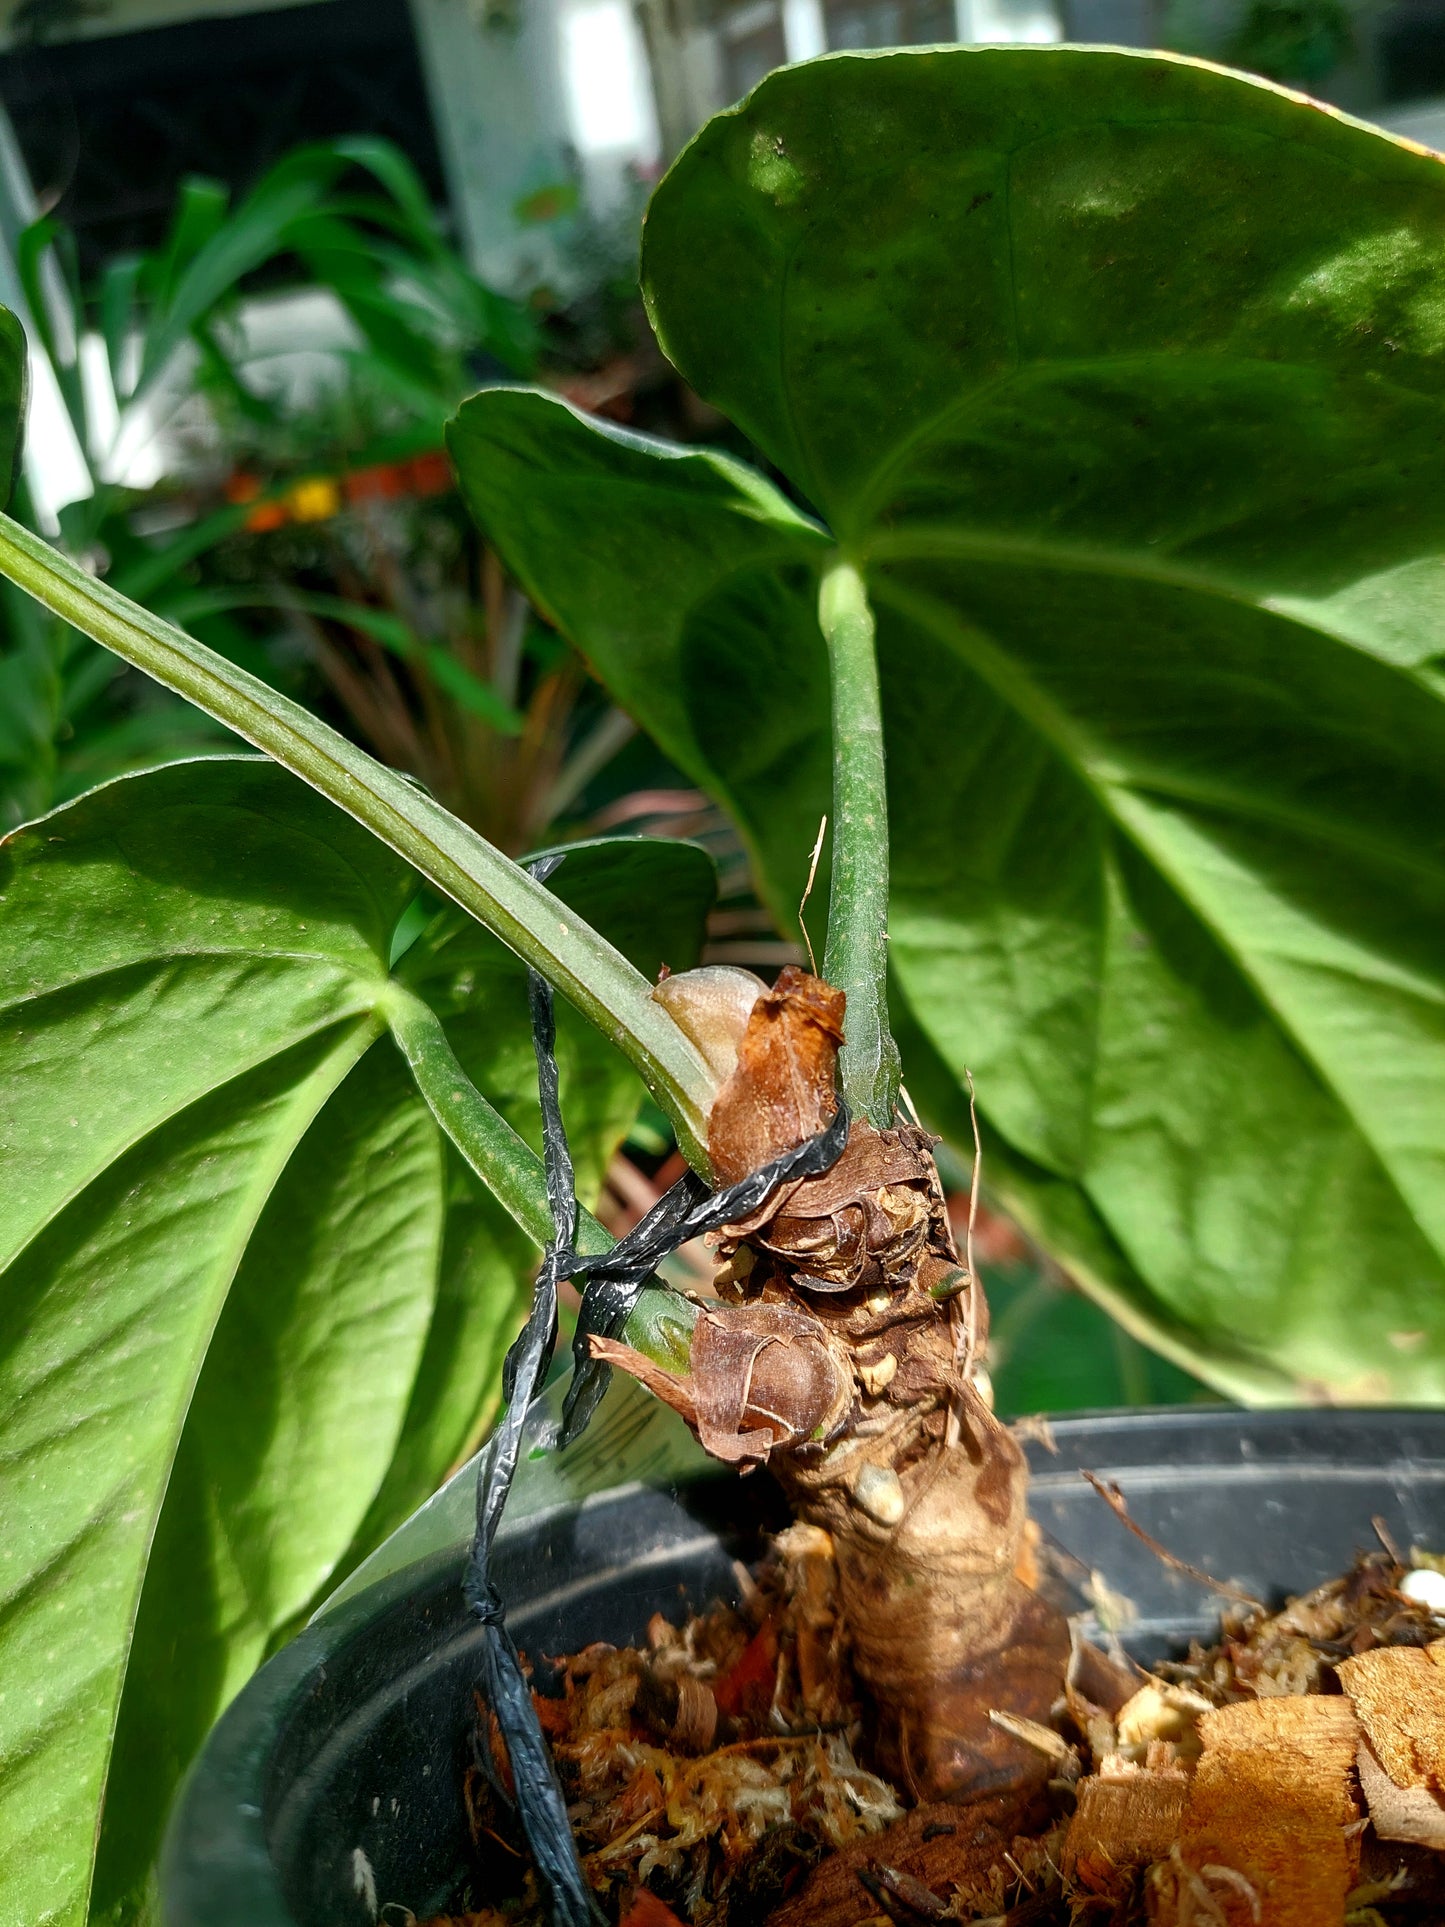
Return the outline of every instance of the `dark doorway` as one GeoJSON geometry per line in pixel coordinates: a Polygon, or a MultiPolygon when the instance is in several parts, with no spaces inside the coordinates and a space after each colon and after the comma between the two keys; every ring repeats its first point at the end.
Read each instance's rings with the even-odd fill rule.
{"type": "Polygon", "coordinates": [[[1385,13],[1380,25],[1378,43],[1382,94],[1385,102],[1405,102],[1445,93],[1445,7],[1440,0],[1406,0],[1385,13]]]}
{"type": "Polygon", "coordinates": [[[120,253],[153,246],[163,237],[180,181],[188,174],[206,174],[243,193],[285,151],[308,140],[351,134],[384,135],[408,153],[438,204],[445,199],[442,170],[406,0],[316,0],[310,4],[116,35],[15,48],[0,57],[0,89],[41,203],[75,229],[87,277],[120,253]]]}

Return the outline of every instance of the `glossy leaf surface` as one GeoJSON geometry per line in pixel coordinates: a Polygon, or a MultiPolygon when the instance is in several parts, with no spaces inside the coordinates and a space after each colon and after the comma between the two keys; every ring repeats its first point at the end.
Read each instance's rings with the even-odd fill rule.
{"type": "MultiPolygon", "coordinates": [[[[1082,49],[953,49],[832,58],[779,73],[699,135],[653,197],[644,244],[644,289],[661,343],[689,382],[744,429],[864,572],[878,618],[893,844],[892,966],[933,1115],[954,1114],[965,1068],[977,1079],[996,1187],[1135,1331],[1242,1396],[1431,1399],[1445,1395],[1445,656],[1445,165],[1269,86],[1182,60],[1082,49]]],[[[586,426],[539,397],[493,392],[465,405],[452,444],[481,524],[634,714],[744,825],[779,918],[791,924],[827,791],[825,664],[811,611],[823,538],[776,488],[731,466],[586,426]]]]}
{"type": "MultiPolygon", "coordinates": [[[[418,880],[382,845],[273,764],[224,758],[122,780],[13,835],[0,849],[0,1129],[7,1180],[0,1194],[0,1404],[6,1529],[0,1549],[0,1893],[5,1924],[84,1920],[99,1804],[110,1773],[94,1898],[98,1917],[133,1918],[174,1781],[221,1707],[277,1639],[463,1457],[485,1415],[533,1254],[527,1242],[450,1151],[385,1031],[394,939],[418,880]]],[[[454,1047],[481,1090],[534,1143],[539,1136],[522,964],[487,933],[444,911],[398,966],[443,1014],[454,1047]]],[[[693,847],[635,841],[577,847],[558,872],[558,896],[607,930],[642,967],[693,962],[712,890],[710,861],[693,847]]],[[[625,1061],[574,1012],[562,1013],[562,1084],[583,1187],[593,1189],[641,1094],[625,1061]]]]}

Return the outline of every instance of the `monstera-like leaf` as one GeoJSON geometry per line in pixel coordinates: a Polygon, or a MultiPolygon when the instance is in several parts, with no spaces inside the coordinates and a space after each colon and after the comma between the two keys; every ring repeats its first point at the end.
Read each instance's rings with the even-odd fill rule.
{"type": "Polygon", "coordinates": [[[831,58],[778,73],[697,137],[656,192],[645,226],[644,290],[660,343],[692,386],[748,434],[792,492],[731,460],[588,423],[545,396],[494,390],[464,405],[451,440],[472,509],[506,561],[667,751],[737,816],[779,919],[792,923],[828,787],[828,668],[815,614],[819,573],[836,556],[857,566],[876,610],[892,833],[894,1015],[912,1095],[956,1134],[966,1134],[965,1070],[976,1077],[993,1183],[1121,1319],[1222,1388],[1251,1397],[1436,1400],[1445,1394],[1445,166],[1435,157],[1262,83],[1183,60],[1083,49],[944,49],[831,58]]]}
{"type": "MultiPolygon", "coordinates": [[[[15,1925],[85,1920],[101,1795],[106,1805],[93,1900],[94,1917],[127,1921],[141,1901],[169,1792],[218,1711],[298,1614],[430,1491],[470,1444],[488,1409],[535,1249],[449,1148],[387,1028],[395,1010],[431,1010],[475,1084],[526,1139],[540,1135],[523,965],[460,911],[424,915],[414,874],[369,834],[272,763],[237,758],[176,765],[105,787],[0,843],[0,1561],[0,1919],[15,1925]]],[[[693,846],[631,840],[574,847],[551,882],[555,895],[648,973],[694,962],[713,886],[710,860],[693,846]]],[[[572,1010],[558,1008],[563,1097],[584,1189],[595,1187],[642,1088],[614,1048],[572,1010]]]]}

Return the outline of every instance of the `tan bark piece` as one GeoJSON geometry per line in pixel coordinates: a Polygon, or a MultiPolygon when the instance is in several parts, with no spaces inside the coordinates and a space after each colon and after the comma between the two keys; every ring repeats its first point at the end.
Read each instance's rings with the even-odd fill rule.
{"type": "Polygon", "coordinates": [[[1203,1753],[1186,1802],[1174,1866],[1162,1870],[1151,1897],[1151,1920],[1158,1927],[1176,1927],[1211,1916],[1200,1912],[1202,1896],[1224,1927],[1331,1927],[1343,1919],[1345,1899],[1356,1881],[1359,1857],[1359,1834],[1346,1831],[1359,1816],[1351,1788],[1359,1730],[1350,1701],[1341,1697],[1308,1696],[1245,1701],[1210,1712],[1198,1722],[1203,1753]]]}
{"type": "Polygon", "coordinates": [[[1398,1787],[1389,1776],[1369,1742],[1362,1738],[1357,1755],[1357,1768],[1375,1832],[1381,1840],[1419,1845],[1445,1851],[1445,1803],[1425,1786],[1398,1787]]]}
{"type": "Polygon", "coordinates": [[[1063,1857],[1064,1874],[1092,1893],[1107,1894],[1115,1891],[1125,1870],[1167,1858],[1177,1839],[1188,1787],[1185,1775],[1177,1770],[1154,1772],[1138,1767],[1113,1775],[1094,1774],[1078,1783],[1076,1808],[1066,1836],[1063,1857]]]}
{"type": "MultiPolygon", "coordinates": [[[[1112,1719],[1128,1703],[1148,1677],[1137,1668],[1131,1671],[1087,1640],[1078,1629],[1078,1620],[1071,1620],[1071,1652],[1066,1681],[1067,1691],[1081,1703],[1097,1708],[1112,1719]]],[[[1075,1700],[1070,1698],[1070,1711],[1075,1712],[1075,1700]]]]}
{"type": "Polygon", "coordinates": [[[1342,1662],[1335,1670],[1381,1765],[1398,1788],[1425,1787],[1437,1793],[1445,1792],[1445,1671],[1432,1654],[1417,1647],[1382,1647],[1342,1662]]]}

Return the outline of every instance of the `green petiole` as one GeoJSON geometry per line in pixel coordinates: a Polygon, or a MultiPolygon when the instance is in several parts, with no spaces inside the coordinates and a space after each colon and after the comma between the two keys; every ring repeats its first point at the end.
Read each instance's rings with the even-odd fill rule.
{"type": "MultiPolygon", "coordinates": [[[[526,1235],[541,1247],[553,1235],[543,1165],[535,1153],[468,1079],[434,1010],[404,986],[393,982],[385,992],[381,1011],[434,1118],[468,1164],[526,1235]]],[[[620,1334],[623,1341],[665,1368],[685,1372],[697,1307],[679,1294],[662,1286],[645,1289],[620,1334]]],[[[616,1241],[580,1204],[576,1245],[583,1255],[606,1251],[616,1241]]]]}
{"type": "Polygon", "coordinates": [[[853,564],[840,558],[823,574],[819,596],[819,621],[829,654],[832,701],[833,765],[832,871],[824,977],[847,993],[846,1043],[840,1054],[840,1079],[851,1110],[882,1129],[893,1123],[901,1066],[889,1024],[887,1001],[887,934],[889,883],[889,845],[883,733],[873,614],[862,577],[853,564]]]}

